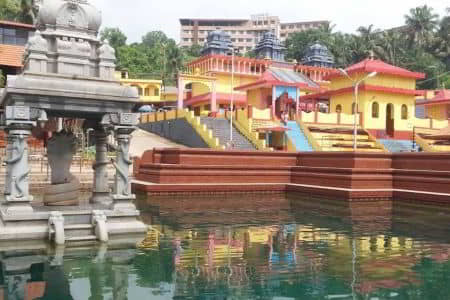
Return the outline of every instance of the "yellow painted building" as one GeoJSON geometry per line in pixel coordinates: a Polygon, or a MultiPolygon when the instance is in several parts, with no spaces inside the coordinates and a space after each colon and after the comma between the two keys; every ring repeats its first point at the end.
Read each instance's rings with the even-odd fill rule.
{"type": "MultiPolygon", "coordinates": [[[[223,55],[209,55],[200,58],[186,65],[186,72],[179,76],[178,87],[183,87],[178,92],[181,99],[181,93],[186,92],[184,98],[178,102],[179,108],[187,107],[193,110],[196,115],[206,115],[212,112],[220,113],[230,106],[232,90],[236,87],[257,81],[272,62],[268,60],[253,59],[241,57],[234,57],[223,55]],[[232,73],[233,64],[234,68],[232,73]]],[[[243,107],[247,105],[247,97],[245,91],[237,91],[233,90],[233,105],[236,107],[243,107]]]]}

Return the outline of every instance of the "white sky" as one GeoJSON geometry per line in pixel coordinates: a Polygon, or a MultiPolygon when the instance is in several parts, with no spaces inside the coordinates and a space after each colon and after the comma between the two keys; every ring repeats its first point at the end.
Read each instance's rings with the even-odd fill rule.
{"type": "Polygon", "coordinates": [[[450,0],[375,0],[371,1],[365,0],[158,0],[89,0],[92,4],[102,11],[103,21],[102,26],[113,27],[119,27],[128,37],[128,42],[138,42],[146,32],[154,30],[161,30],[178,42],[180,27],[179,18],[249,18],[253,14],[266,13],[280,17],[281,22],[309,21],[314,20],[328,20],[336,25],[335,30],[349,33],[353,33],[361,25],[367,26],[373,23],[376,28],[385,29],[399,26],[404,24],[404,15],[408,13],[410,8],[426,4],[434,8],[434,12],[442,16],[445,12],[445,8],[450,6],[450,0]]]}

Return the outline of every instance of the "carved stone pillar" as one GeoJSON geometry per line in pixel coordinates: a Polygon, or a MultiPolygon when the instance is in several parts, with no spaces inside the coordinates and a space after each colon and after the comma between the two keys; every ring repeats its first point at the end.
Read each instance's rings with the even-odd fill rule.
{"type": "Polygon", "coordinates": [[[99,126],[95,129],[94,133],[96,144],[96,153],[95,162],[93,165],[94,173],[94,177],[93,194],[90,201],[93,203],[110,204],[111,202],[110,189],[108,180],[108,176],[107,167],[109,163],[107,156],[107,141],[109,133],[106,127],[99,126]]]}
{"type": "Polygon", "coordinates": [[[4,201],[5,208],[4,212],[7,214],[22,213],[33,212],[31,205],[33,198],[29,193],[29,187],[28,176],[30,171],[28,164],[28,147],[27,140],[31,133],[31,128],[37,124],[32,119],[30,108],[23,106],[7,106],[5,112],[5,121],[8,145],[7,146],[7,160],[6,158],[7,169],[5,181],[5,203],[4,201]]]}
{"type": "Polygon", "coordinates": [[[131,184],[129,174],[129,170],[132,163],[129,154],[129,150],[131,137],[131,133],[135,130],[135,126],[138,122],[138,118],[137,114],[129,113],[124,113],[120,114],[112,114],[105,116],[101,123],[105,124],[109,124],[113,125],[115,136],[117,143],[116,158],[113,164],[116,170],[112,200],[113,198],[113,203],[112,208],[115,210],[135,210],[136,208],[132,201],[136,198],[131,192],[131,184]]]}
{"type": "Polygon", "coordinates": [[[129,176],[129,170],[132,163],[129,154],[129,149],[131,137],[131,133],[135,130],[134,126],[115,126],[115,135],[118,145],[116,153],[116,160],[114,163],[116,170],[113,193],[114,207],[116,209],[136,209],[132,201],[136,198],[131,192],[131,184],[129,176]]]}

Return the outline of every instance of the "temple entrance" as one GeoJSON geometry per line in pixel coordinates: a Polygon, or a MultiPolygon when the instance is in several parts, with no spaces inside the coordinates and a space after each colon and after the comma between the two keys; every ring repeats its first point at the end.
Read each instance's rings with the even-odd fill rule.
{"type": "Polygon", "coordinates": [[[394,137],[394,110],[393,103],[392,105],[391,103],[387,105],[386,112],[386,134],[391,137],[394,137]]]}

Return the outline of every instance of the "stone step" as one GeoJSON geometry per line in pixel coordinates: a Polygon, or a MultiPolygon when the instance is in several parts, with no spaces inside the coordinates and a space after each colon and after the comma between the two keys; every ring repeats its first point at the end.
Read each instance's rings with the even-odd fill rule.
{"type": "Polygon", "coordinates": [[[87,235],[83,236],[78,236],[74,237],[66,238],[66,242],[68,243],[72,242],[76,242],[93,241],[97,241],[97,237],[94,235],[87,235]]]}
{"type": "MultiPolygon", "coordinates": [[[[89,236],[93,234],[94,226],[90,224],[65,224],[64,227],[64,231],[66,238],[66,239],[74,237],[87,236],[89,236]]],[[[54,234],[54,230],[50,228],[50,234],[54,234]]]]}

